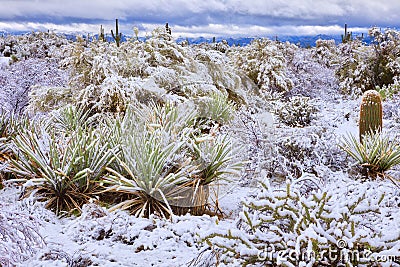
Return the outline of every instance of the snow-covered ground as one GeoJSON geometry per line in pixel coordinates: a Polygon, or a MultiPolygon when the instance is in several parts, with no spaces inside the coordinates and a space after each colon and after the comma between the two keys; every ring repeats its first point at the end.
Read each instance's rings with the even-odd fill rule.
{"type": "MultiPolygon", "coordinates": [[[[186,266],[191,263],[195,263],[201,252],[208,251],[206,244],[200,242],[200,236],[205,232],[218,232],[236,227],[238,215],[242,208],[241,202],[245,197],[256,193],[259,188],[255,182],[249,182],[244,184],[237,183],[228,185],[220,191],[219,205],[225,216],[220,219],[206,215],[200,216],[177,216],[169,220],[154,218],[147,219],[130,216],[124,212],[111,213],[95,204],[89,204],[84,207],[83,214],[79,217],[58,218],[54,213],[45,209],[43,203],[37,202],[30,199],[17,199],[21,193],[20,189],[13,187],[0,190],[0,203],[2,211],[28,216],[37,222],[37,231],[44,238],[44,243],[34,249],[29,258],[18,266],[84,266],[89,263],[95,266],[186,266]]],[[[355,115],[346,120],[342,114],[349,112],[354,113],[354,109],[357,105],[356,99],[339,103],[321,102],[319,117],[315,124],[322,124],[333,130],[337,138],[349,132],[355,132],[357,124],[355,115]]],[[[350,180],[347,173],[339,172],[326,172],[324,188],[343,186],[350,180]]],[[[393,210],[387,222],[394,234],[400,232],[400,209],[393,210]]],[[[395,195],[400,196],[399,189],[387,181],[377,181],[376,186],[395,195]]],[[[397,251],[393,250],[396,255],[400,246],[397,246],[397,251]]],[[[331,144],[335,145],[336,140],[332,140],[331,144]]],[[[343,188],[343,193],[346,193],[347,188],[343,188]]],[[[283,134],[275,131],[278,136],[283,134]]],[[[398,198],[395,202],[400,205],[398,198]]]]}
{"type": "Polygon", "coordinates": [[[11,58],[9,57],[0,57],[0,68],[4,66],[8,66],[11,60],[11,58]]]}

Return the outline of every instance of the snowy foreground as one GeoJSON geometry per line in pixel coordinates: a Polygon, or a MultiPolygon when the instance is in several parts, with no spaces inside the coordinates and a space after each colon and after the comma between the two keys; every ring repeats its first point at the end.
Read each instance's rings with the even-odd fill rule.
{"type": "MultiPolygon", "coordinates": [[[[18,218],[22,224],[28,223],[33,228],[29,231],[37,231],[37,235],[28,260],[23,262],[18,266],[185,266],[206,266],[215,264],[215,258],[210,256],[211,252],[208,246],[204,243],[198,242],[208,233],[217,233],[236,228],[238,215],[242,210],[241,200],[255,195],[261,189],[254,180],[246,183],[227,184],[220,194],[219,205],[225,216],[221,219],[207,215],[199,216],[177,216],[169,220],[153,218],[147,219],[130,216],[125,212],[110,213],[105,209],[94,204],[89,204],[84,207],[82,215],[78,217],[59,218],[52,212],[45,209],[43,203],[28,199],[19,200],[21,190],[13,187],[0,190],[0,201],[2,216],[18,218]],[[36,238],[43,237],[41,241],[36,238]]],[[[353,191],[367,192],[372,199],[380,193],[386,193],[385,207],[377,218],[365,218],[367,223],[377,222],[388,240],[400,233],[400,191],[390,181],[362,182],[352,180],[349,175],[341,171],[333,172],[326,169],[324,179],[319,179],[321,189],[338,191],[341,195],[341,200],[346,201],[353,191]]],[[[339,114],[351,110],[357,105],[356,100],[337,105],[326,103],[326,112],[322,113],[316,124],[322,124],[328,121],[334,122],[335,126],[329,126],[338,137],[348,132],[356,132],[356,117],[352,116],[349,120],[341,119],[339,114]]],[[[380,256],[384,259],[400,255],[400,241],[394,247],[374,257],[380,256]]],[[[381,266],[399,266],[391,260],[383,261],[381,266]]],[[[279,139],[281,134],[275,128],[275,135],[279,139]]],[[[398,126],[388,121],[387,124],[391,125],[397,130],[398,126]]],[[[233,261],[227,265],[234,266],[240,264],[233,261]]],[[[398,176],[400,171],[392,171],[393,176],[398,176]]],[[[331,140],[331,144],[335,145],[336,140],[331,140]]]]}

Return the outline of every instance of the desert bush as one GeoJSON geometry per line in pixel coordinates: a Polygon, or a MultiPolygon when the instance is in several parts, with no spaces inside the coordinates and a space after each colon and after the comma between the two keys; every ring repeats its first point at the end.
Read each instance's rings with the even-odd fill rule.
{"type": "Polygon", "coordinates": [[[289,126],[294,127],[301,127],[308,126],[315,115],[317,108],[313,104],[308,97],[296,96],[290,98],[287,102],[283,102],[278,105],[276,112],[280,121],[289,126]]]}
{"type": "Polygon", "coordinates": [[[28,59],[13,64],[9,67],[3,70],[0,70],[0,89],[2,89],[2,93],[0,96],[0,103],[2,104],[2,108],[17,113],[22,113],[28,104],[30,91],[34,90],[34,86],[55,87],[62,87],[66,85],[67,78],[66,73],[58,69],[57,62],[51,59],[28,59]]]}
{"type": "Polygon", "coordinates": [[[382,88],[378,87],[375,88],[375,90],[379,92],[382,98],[382,100],[389,100],[395,98],[400,92],[400,86],[399,77],[393,77],[394,81],[393,84],[385,85],[382,86],[382,88]]]}
{"type": "Polygon", "coordinates": [[[29,101],[28,99],[28,104],[26,109],[33,114],[43,112],[49,112],[55,109],[57,109],[67,105],[73,102],[73,94],[71,89],[67,87],[42,86],[35,86],[31,88],[31,89],[28,95],[29,101]]]}
{"type": "Polygon", "coordinates": [[[312,49],[312,55],[319,63],[323,64],[328,67],[334,66],[335,65],[339,63],[339,50],[334,40],[324,40],[318,39],[315,44],[315,48],[312,49]]]}
{"type": "Polygon", "coordinates": [[[387,29],[383,32],[376,28],[371,28],[368,33],[374,40],[371,46],[366,46],[357,41],[344,45],[350,47],[350,53],[344,57],[342,62],[336,74],[340,82],[340,87],[345,94],[359,94],[368,90],[373,90],[377,87],[381,88],[385,86],[390,86],[400,74],[399,59],[398,61],[400,36],[398,31],[387,29]]]}
{"type": "Polygon", "coordinates": [[[293,83],[286,75],[287,63],[285,56],[276,43],[267,39],[257,39],[247,46],[242,48],[232,49],[227,53],[235,67],[244,71],[259,87],[261,91],[287,92],[293,87],[293,83]]]}
{"type": "MultiPolygon", "coordinates": [[[[156,29],[145,42],[131,41],[121,43],[119,47],[103,42],[91,42],[88,48],[84,47],[83,40],[79,40],[67,49],[66,58],[61,61],[61,66],[70,72],[69,84],[73,98],[71,104],[84,103],[92,108],[97,112],[117,112],[124,111],[124,107],[131,102],[138,101],[142,103],[148,103],[149,99],[162,102],[168,99],[182,100],[205,96],[217,91],[227,94],[229,99],[239,104],[245,104],[244,95],[240,78],[234,68],[227,64],[227,58],[220,52],[214,50],[198,49],[188,46],[183,47],[166,37],[163,29],[156,29]]],[[[43,103],[47,101],[40,96],[36,102],[43,103]]]]}
{"type": "Polygon", "coordinates": [[[304,49],[297,48],[288,59],[288,71],[287,75],[293,82],[293,86],[289,93],[285,94],[286,97],[301,96],[309,97],[313,99],[318,98],[323,99],[328,98],[337,97],[337,92],[338,82],[334,74],[337,67],[333,60],[339,60],[338,52],[335,52],[338,48],[332,47],[335,50],[332,55],[326,55],[324,51],[319,54],[315,52],[319,49],[318,48],[304,49]]]}
{"type": "Polygon", "coordinates": [[[14,266],[23,262],[31,258],[41,248],[45,246],[44,238],[42,236],[39,232],[39,222],[34,217],[22,212],[10,211],[4,209],[3,204],[0,204],[2,211],[0,214],[0,262],[1,266],[14,266]]]}
{"type": "Polygon", "coordinates": [[[14,56],[16,60],[24,60],[30,58],[55,58],[59,59],[63,57],[63,47],[68,45],[70,43],[65,36],[49,32],[33,32],[28,34],[20,35],[8,35],[0,37],[0,52],[3,56],[8,57],[14,56]]]}

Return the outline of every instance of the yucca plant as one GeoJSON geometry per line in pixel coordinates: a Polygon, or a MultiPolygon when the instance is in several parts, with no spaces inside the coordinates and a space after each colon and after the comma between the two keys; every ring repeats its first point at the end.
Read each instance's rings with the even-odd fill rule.
{"type": "Polygon", "coordinates": [[[200,106],[199,116],[208,120],[210,120],[214,123],[218,123],[220,125],[224,125],[230,122],[234,118],[235,107],[233,102],[229,100],[227,96],[220,92],[212,92],[209,97],[204,97],[200,99],[199,108],[200,106]]]}
{"type": "Polygon", "coordinates": [[[15,157],[11,148],[12,137],[13,139],[19,130],[25,128],[23,127],[28,127],[29,123],[27,116],[17,116],[12,113],[2,112],[0,114],[0,190],[2,187],[3,182],[14,178],[12,173],[8,172],[6,168],[10,159],[15,157]]]}
{"type": "MultiPolygon", "coordinates": [[[[205,135],[188,140],[188,153],[192,159],[191,163],[193,167],[189,175],[189,181],[181,185],[185,190],[186,196],[178,203],[182,211],[189,207],[192,214],[201,214],[210,208],[209,205],[210,186],[215,185],[219,185],[223,180],[228,181],[230,179],[226,176],[232,176],[237,174],[243,165],[243,163],[235,160],[235,153],[239,150],[234,148],[232,142],[227,135],[216,136],[209,135],[205,135]]],[[[218,195],[216,191],[216,203],[217,201],[218,195]]]]}
{"type": "Polygon", "coordinates": [[[110,168],[106,169],[111,173],[102,180],[106,186],[106,191],[125,193],[129,195],[128,199],[114,206],[112,209],[127,209],[137,216],[142,217],[147,217],[154,213],[166,217],[170,217],[173,213],[169,203],[172,200],[177,197],[176,185],[186,181],[184,174],[184,165],[177,168],[173,163],[175,155],[184,143],[182,142],[173,142],[167,145],[157,135],[144,131],[136,131],[125,138],[121,151],[121,156],[117,158],[119,164],[123,170],[117,170],[110,168]]]}
{"type": "Polygon", "coordinates": [[[107,170],[112,173],[102,180],[106,187],[105,192],[122,193],[127,194],[123,202],[116,204],[114,208],[128,209],[137,216],[148,216],[155,213],[165,217],[175,214],[191,213],[200,214],[204,212],[208,203],[209,185],[217,183],[222,176],[229,174],[238,169],[239,165],[233,159],[233,147],[228,137],[219,137],[211,135],[199,134],[194,124],[196,120],[196,112],[195,107],[184,104],[173,105],[169,104],[162,106],[128,107],[125,117],[121,120],[117,120],[110,140],[114,143],[119,143],[121,150],[114,165],[107,170]]]}
{"type": "Polygon", "coordinates": [[[29,119],[25,116],[17,116],[12,113],[5,112],[1,112],[0,115],[0,161],[4,161],[12,156],[12,152],[9,147],[10,140],[16,135],[19,130],[29,126],[29,119]]]}
{"type": "Polygon", "coordinates": [[[81,128],[87,128],[90,124],[90,116],[91,110],[81,105],[77,106],[69,105],[53,113],[51,117],[50,127],[54,127],[63,132],[68,134],[73,132],[81,128]]]}
{"type": "Polygon", "coordinates": [[[148,106],[143,106],[135,110],[136,116],[140,116],[142,118],[142,122],[146,124],[147,128],[151,131],[158,129],[166,133],[173,138],[175,138],[183,133],[185,129],[189,129],[194,125],[194,121],[197,116],[197,112],[194,107],[189,104],[190,103],[184,104],[184,103],[176,105],[172,103],[167,103],[163,105],[152,104],[148,106]]]}
{"type": "Polygon", "coordinates": [[[362,143],[355,137],[351,135],[344,137],[342,143],[338,145],[353,158],[358,161],[359,164],[367,169],[370,176],[376,179],[377,175],[384,176],[384,172],[396,165],[400,163],[400,143],[396,140],[390,140],[385,134],[378,132],[371,132],[366,133],[363,137],[362,143]]]}
{"type": "Polygon", "coordinates": [[[56,136],[54,132],[47,132],[43,129],[33,131],[29,129],[17,135],[14,139],[14,143],[16,147],[15,155],[19,155],[14,159],[12,159],[9,170],[18,176],[22,178],[22,181],[28,181],[26,193],[36,192],[38,196],[47,201],[46,207],[53,210],[58,214],[62,212],[69,212],[76,211],[80,212],[80,208],[83,204],[87,203],[96,191],[100,178],[105,174],[107,165],[112,161],[114,152],[108,146],[101,136],[91,130],[78,129],[69,136],[63,135],[56,136]]]}

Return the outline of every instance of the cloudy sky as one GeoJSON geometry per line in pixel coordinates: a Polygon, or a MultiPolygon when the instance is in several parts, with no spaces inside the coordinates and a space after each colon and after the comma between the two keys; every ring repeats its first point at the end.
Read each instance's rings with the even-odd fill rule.
{"type": "Polygon", "coordinates": [[[51,30],[65,32],[87,32],[98,33],[101,23],[108,33],[114,26],[114,18],[119,18],[122,32],[132,35],[134,26],[140,29],[139,35],[145,35],[158,26],[162,26],[169,21],[174,36],[198,37],[223,36],[245,36],[296,35],[336,34],[342,33],[344,24],[347,23],[353,32],[366,32],[369,27],[374,26],[395,28],[400,26],[400,0],[251,0],[161,0],[157,1],[149,0],[0,0],[0,30],[51,30]]]}

